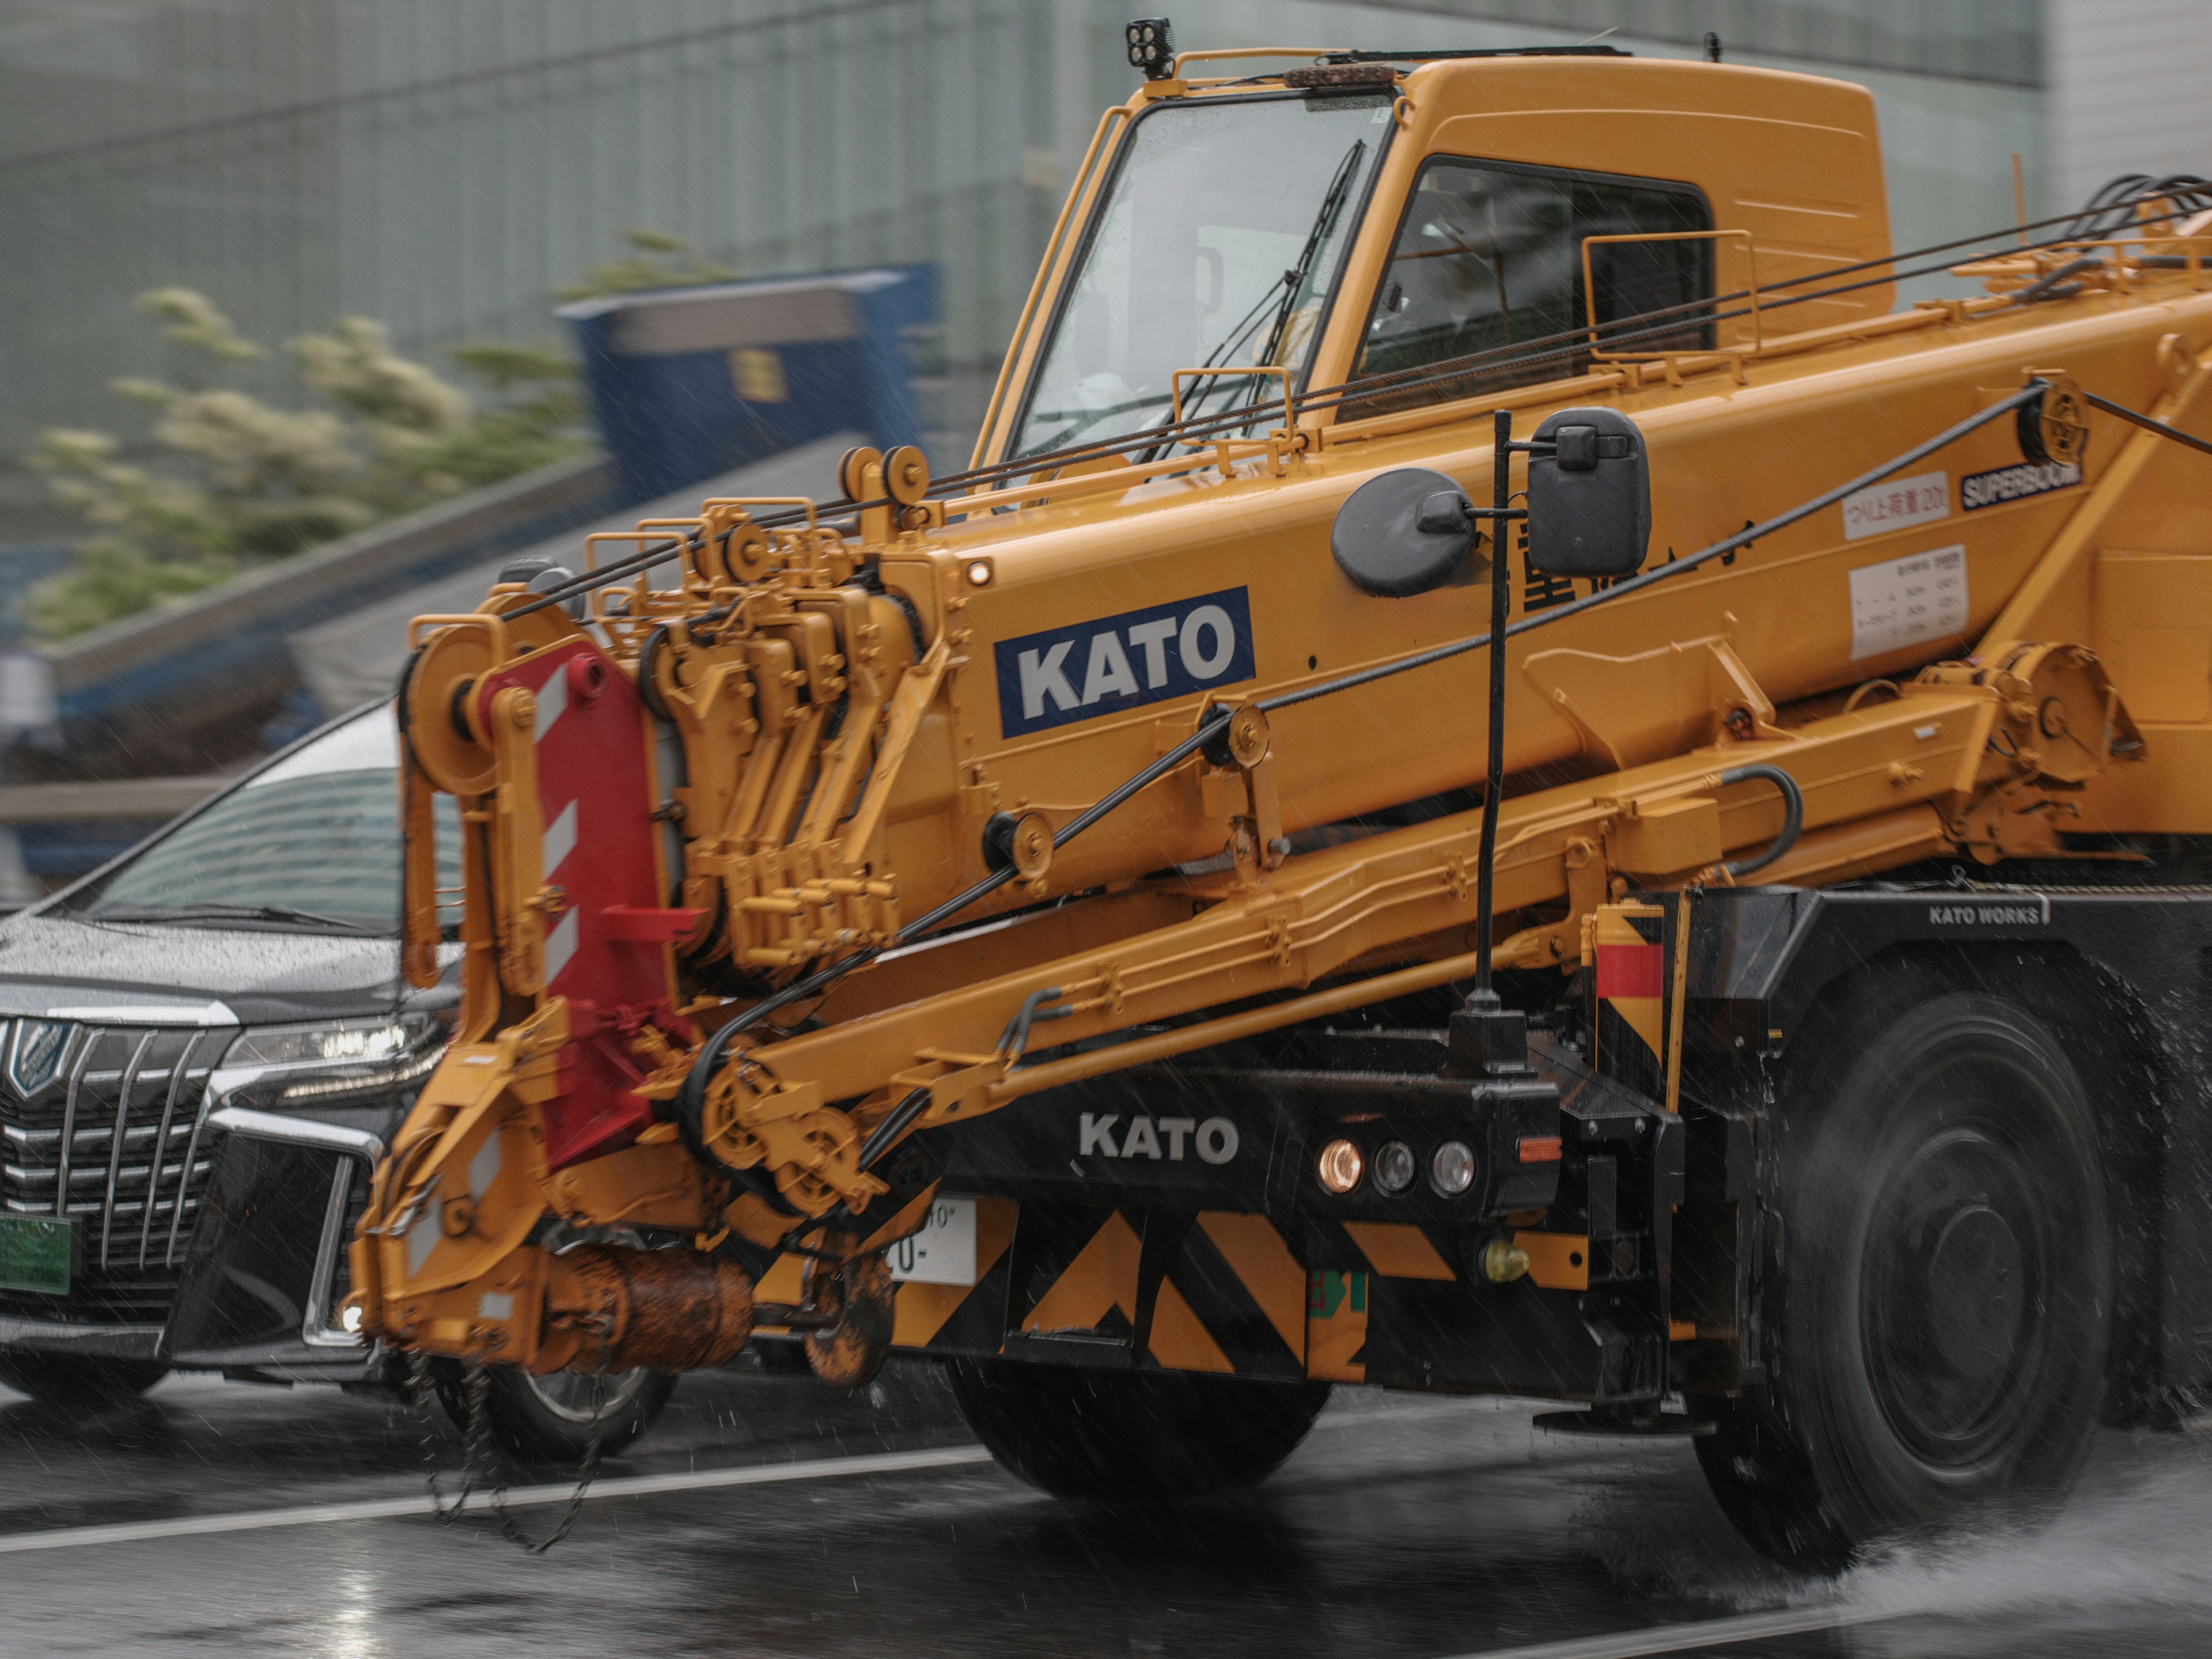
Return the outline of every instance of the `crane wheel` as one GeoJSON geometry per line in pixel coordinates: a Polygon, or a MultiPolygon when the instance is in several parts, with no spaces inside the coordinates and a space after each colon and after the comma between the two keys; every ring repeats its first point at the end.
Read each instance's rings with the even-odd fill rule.
{"type": "Polygon", "coordinates": [[[1154,1502],[1195,1497],[1258,1484],[1299,1445],[1330,1395],[1329,1384],[1212,1377],[1168,1372],[1127,1372],[997,1360],[958,1360],[949,1365],[953,1393],[968,1423],[1000,1465],[1055,1497],[1108,1502],[1154,1502]]]}
{"type": "MultiPolygon", "coordinates": [[[[581,1462],[596,1440],[601,1456],[618,1455],[653,1425],[668,1402],[678,1379],[672,1374],[641,1368],[606,1373],[557,1372],[538,1376],[504,1364],[488,1368],[484,1415],[494,1437],[512,1454],[526,1459],[565,1464],[581,1462]]],[[[464,1371],[459,1363],[434,1363],[432,1374],[440,1401],[454,1425],[465,1437],[471,1431],[464,1371]]]]}
{"type": "Polygon", "coordinates": [[[1773,1211],[1762,1225],[1769,1383],[1711,1408],[1718,1431],[1696,1447],[1712,1492],[1739,1530],[1766,1555],[1802,1569],[1838,1571],[1867,1545],[2001,1513],[2011,1520],[2048,1514],[2070,1488],[2087,1449],[2103,1391],[2112,1330],[2115,1252],[2095,1117],[2075,1066],[2042,1020],[2016,1004],[1905,974],[1885,981],[1880,1008],[1804,1043],[1784,1084],[1764,1182],[1773,1211]]]}

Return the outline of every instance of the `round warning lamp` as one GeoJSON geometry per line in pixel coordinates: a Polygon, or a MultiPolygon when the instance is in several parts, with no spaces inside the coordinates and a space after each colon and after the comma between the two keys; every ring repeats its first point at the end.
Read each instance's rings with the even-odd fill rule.
{"type": "Polygon", "coordinates": [[[1403,1142],[1393,1141],[1382,1146],[1375,1157],[1375,1183],[1385,1194],[1395,1195],[1407,1192],[1413,1183],[1418,1171],[1417,1160],[1411,1148],[1403,1142]]]}
{"type": "Polygon", "coordinates": [[[1322,1151],[1318,1162],[1318,1178],[1324,1189],[1335,1196],[1351,1193],[1358,1185],[1363,1174],[1364,1160],[1358,1147],[1348,1139],[1337,1139],[1328,1143],[1322,1151]]]}
{"type": "Polygon", "coordinates": [[[1473,1183],[1475,1172],[1475,1156],[1468,1144],[1456,1140],[1449,1140],[1440,1146],[1432,1158],[1431,1170],[1431,1178],[1437,1191],[1449,1196],[1457,1196],[1467,1192],[1473,1183]]]}

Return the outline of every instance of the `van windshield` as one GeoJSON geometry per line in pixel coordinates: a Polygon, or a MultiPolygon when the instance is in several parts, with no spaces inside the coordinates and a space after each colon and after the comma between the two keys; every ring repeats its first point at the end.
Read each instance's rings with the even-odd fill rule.
{"type": "MultiPolygon", "coordinates": [[[[1046,341],[1012,450],[1016,458],[1135,434],[1171,418],[1176,369],[1282,366],[1295,381],[1313,347],[1325,304],[1392,125],[1389,98],[1376,96],[1272,99],[1162,105],[1134,123],[1046,341]]],[[[1281,379],[1274,375],[1228,374],[1182,380],[1182,411],[1187,416],[1254,405],[1255,425],[1280,425],[1281,379]]]]}
{"type": "MultiPolygon", "coordinates": [[[[138,920],[392,933],[398,923],[400,843],[397,794],[398,732],[390,707],[378,706],[337,726],[247,780],[152,844],[68,906],[70,913],[94,920],[138,920]]],[[[458,822],[439,823],[440,887],[459,886],[458,822]]],[[[452,799],[439,795],[436,805],[452,820],[452,799]]]]}

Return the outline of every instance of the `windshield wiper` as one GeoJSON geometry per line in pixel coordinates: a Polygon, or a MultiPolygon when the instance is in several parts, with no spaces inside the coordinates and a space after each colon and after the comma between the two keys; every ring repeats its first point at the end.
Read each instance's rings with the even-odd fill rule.
{"type": "MultiPolygon", "coordinates": [[[[1280,294],[1258,362],[1262,365],[1274,363],[1297,301],[1346,203],[1366,146],[1365,139],[1355,140],[1343,157],[1316,216],[1297,261],[1273,284],[1200,367],[1213,369],[1222,356],[1236,349],[1250,335],[1259,311],[1279,289],[1280,294]]],[[[1200,383],[1182,413],[1182,420],[1196,419],[1202,407],[1221,384],[1221,377],[1217,375],[1200,383]]],[[[1249,376],[1249,399],[1255,406],[1265,393],[1265,376],[1249,376]]],[[[1139,457],[1144,462],[1155,459],[1164,445],[1154,444],[1139,457]]],[[[1154,428],[1176,423],[1171,420],[1156,423],[1154,428]]]]}
{"type": "Polygon", "coordinates": [[[1354,141],[1343,159],[1320,208],[1298,258],[1286,276],[1285,289],[1260,361],[1264,363],[1273,362],[1283,343],[1283,333],[1293,314],[1296,302],[1347,198],[1367,141],[1361,139],[1354,141]]]}
{"type": "Polygon", "coordinates": [[[137,921],[269,921],[305,924],[362,934],[378,934],[386,931],[357,921],[326,915],[296,907],[280,904],[246,904],[201,902],[179,905],[93,906],[78,914],[88,920],[137,921]]]}
{"type": "MultiPolygon", "coordinates": [[[[1256,328],[1261,311],[1270,303],[1279,289],[1286,287],[1294,293],[1300,276],[1296,269],[1288,269],[1263,291],[1255,303],[1199,365],[1201,369],[1214,369],[1224,356],[1237,350],[1256,328]]],[[[1194,419],[1220,383],[1217,374],[1199,384],[1188,405],[1179,415],[1173,406],[1172,396],[1155,396],[1140,401],[1145,404],[1170,403],[1170,410],[1159,419],[1137,428],[1129,435],[1134,438],[1177,424],[1178,421],[1194,419]]],[[[1151,461],[1164,446],[1156,443],[1145,448],[1137,457],[1139,463],[1151,461]]],[[[1070,434],[1063,434],[1054,441],[1064,448],[1070,434]]]]}

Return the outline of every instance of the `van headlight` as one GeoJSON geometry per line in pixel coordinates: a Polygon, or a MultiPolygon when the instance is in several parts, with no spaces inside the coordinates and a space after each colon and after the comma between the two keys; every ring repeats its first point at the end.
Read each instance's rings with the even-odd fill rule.
{"type": "Polygon", "coordinates": [[[240,1033],[224,1054],[218,1073],[256,1097],[255,1103],[272,1106],[407,1088],[428,1076],[445,1048],[450,1032],[445,1022],[431,1013],[412,1013],[393,1018],[249,1028],[240,1033]]]}

